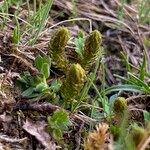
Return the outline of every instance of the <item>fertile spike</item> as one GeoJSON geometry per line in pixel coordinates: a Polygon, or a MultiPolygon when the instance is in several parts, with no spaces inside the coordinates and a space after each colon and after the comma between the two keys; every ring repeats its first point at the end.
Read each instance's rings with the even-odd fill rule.
{"type": "Polygon", "coordinates": [[[68,100],[73,99],[77,96],[78,96],[80,91],[82,88],[86,79],[86,75],[85,70],[79,65],[81,64],[72,64],[67,74],[66,79],[64,82],[64,84],[62,86],[62,94],[64,98],[64,99],[68,100]]]}
{"type": "Polygon", "coordinates": [[[127,107],[125,98],[121,97],[119,97],[114,101],[113,110],[116,115],[118,115],[123,114],[126,109],[126,107],[127,107]]]}
{"type": "Polygon", "coordinates": [[[81,64],[83,68],[87,70],[91,65],[97,58],[100,50],[101,42],[101,37],[102,37],[100,32],[98,30],[94,30],[96,31],[91,32],[91,34],[87,37],[85,41],[85,45],[83,53],[83,59],[81,60],[81,64]]]}
{"type": "Polygon", "coordinates": [[[67,58],[65,54],[65,46],[66,46],[69,39],[69,34],[68,29],[64,27],[61,27],[55,31],[50,40],[49,47],[49,53],[52,59],[52,64],[56,66],[55,67],[59,68],[60,69],[65,70],[68,64],[68,62],[67,58]]]}

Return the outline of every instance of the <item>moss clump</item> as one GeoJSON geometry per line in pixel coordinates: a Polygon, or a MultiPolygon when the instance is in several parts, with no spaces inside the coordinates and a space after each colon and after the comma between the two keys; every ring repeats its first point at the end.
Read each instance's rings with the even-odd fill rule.
{"type": "Polygon", "coordinates": [[[50,40],[49,45],[49,49],[48,47],[49,51],[48,52],[52,59],[52,64],[56,67],[62,70],[65,70],[68,65],[68,61],[66,56],[65,53],[65,47],[69,39],[69,33],[68,29],[64,27],[61,27],[55,31],[50,40]]]}
{"type": "Polygon", "coordinates": [[[80,64],[72,64],[70,67],[66,76],[66,78],[62,86],[61,91],[62,94],[64,99],[68,101],[77,97],[78,97],[79,93],[81,90],[83,86],[86,79],[86,75],[85,71],[81,66],[80,64]]]}
{"type": "Polygon", "coordinates": [[[83,52],[83,59],[81,61],[81,63],[80,63],[85,70],[88,70],[91,65],[95,60],[97,57],[100,50],[101,42],[101,37],[102,37],[100,32],[96,30],[92,32],[91,33],[87,38],[86,37],[85,44],[83,52]]]}
{"type": "Polygon", "coordinates": [[[114,101],[113,110],[116,115],[119,114],[117,115],[123,114],[126,109],[127,105],[126,103],[126,99],[122,97],[119,97],[114,101]]]}

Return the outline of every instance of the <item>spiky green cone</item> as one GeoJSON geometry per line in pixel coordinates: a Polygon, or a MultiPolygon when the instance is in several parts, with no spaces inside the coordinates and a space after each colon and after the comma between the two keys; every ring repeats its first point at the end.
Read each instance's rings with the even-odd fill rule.
{"type": "Polygon", "coordinates": [[[84,69],[82,68],[80,64],[72,64],[70,67],[70,68],[67,74],[66,79],[63,84],[61,90],[61,92],[63,96],[64,100],[69,101],[72,99],[76,99],[74,98],[78,97],[79,94],[83,86],[85,81],[86,81],[86,74],[84,69]]]}
{"type": "Polygon", "coordinates": [[[126,109],[127,105],[126,103],[126,99],[122,97],[119,97],[114,101],[113,110],[115,114],[116,115],[120,115],[124,113],[126,109]]]}
{"type": "Polygon", "coordinates": [[[69,39],[69,33],[68,29],[64,27],[61,27],[55,31],[50,40],[49,45],[49,52],[48,52],[50,56],[52,59],[52,64],[56,67],[64,71],[65,71],[68,64],[68,62],[67,58],[65,54],[65,46],[66,46],[69,39]]]}
{"type": "Polygon", "coordinates": [[[80,63],[85,70],[88,70],[92,63],[94,63],[98,56],[100,50],[101,42],[101,38],[102,38],[101,34],[98,30],[94,30],[96,31],[91,32],[91,34],[86,38],[85,43],[83,54],[83,58],[80,63]]]}

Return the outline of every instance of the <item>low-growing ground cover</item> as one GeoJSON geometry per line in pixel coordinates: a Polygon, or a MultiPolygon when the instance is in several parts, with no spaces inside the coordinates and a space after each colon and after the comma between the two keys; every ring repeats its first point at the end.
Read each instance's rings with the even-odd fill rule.
{"type": "Polygon", "coordinates": [[[149,86],[150,68],[150,19],[149,0],[142,1],[116,0],[100,1],[96,0],[92,1],[88,0],[50,0],[46,1],[42,0],[35,0],[31,1],[27,0],[9,0],[0,2],[0,150],[18,150],[22,149],[27,150],[40,150],[45,149],[50,150],[61,149],[76,150],[80,149],[91,150],[100,150],[104,149],[115,150],[138,150],[149,149],[150,116],[149,109],[150,105],[149,100],[150,90],[149,86]]]}

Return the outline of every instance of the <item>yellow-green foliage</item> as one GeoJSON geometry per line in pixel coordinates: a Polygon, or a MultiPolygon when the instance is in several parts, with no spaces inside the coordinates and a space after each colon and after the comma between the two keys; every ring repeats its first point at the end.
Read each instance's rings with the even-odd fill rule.
{"type": "Polygon", "coordinates": [[[83,86],[86,79],[86,75],[85,71],[81,66],[80,64],[72,64],[70,67],[70,68],[67,73],[66,78],[63,84],[61,89],[63,97],[68,101],[72,99],[73,99],[79,95],[79,93],[83,86]]]}
{"type": "Polygon", "coordinates": [[[100,32],[96,30],[92,32],[91,33],[87,38],[86,37],[85,44],[83,54],[83,59],[81,60],[81,64],[84,69],[88,70],[91,65],[95,60],[97,57],[100,50],[101,42],[101,37],[102,37],[100,32]]]}
{"type": "MultiPolygon", "coordinates": [[[[69,38],[69,33],[66,27],[60,27],[60,28],[56,30],[52,36],[52,37],[49,44],[49,55],[51,56],[53,65],[58,68],[61,69],[66,73],[66,69],[67,69],[69,64],[69,60],[67,58],[65,54],[65,47],[69,38]]],[[[91,34],[87,37],[85,41],[83,53],[82,52],[83,57],[79,62],[83,68],[87,71],[88,71],[92,63],[95,62],[100,51],[101,41],[101,34],[99,31],[95,30],[96,31],[91,32],[91,34]]]]}
{"type": "Polygon", "coordinates": [[[49,46],[48,50],[49,48],[49,53],[52,59],[53,66],[54,64],[55,66],[56,67],[60,69],[65,70],[68,64],[68,62],[67,58],[65,54],[65,47],[69,39],[69,34],[68,29],[64,27],[61,27],[55,31],[50,40],[49,46]]]}
{"type": "Polygon", "coordinates": [[[80,62],[76,64],[71,62],[70,63],[65,54],[65,47],[69,38],[69,33],[66,27],[60,27],[60,28],[56,30],[52,36],[52,37],[49,44],[49,56],[50,54],[52,60],[52,64],[56,67],[64,71],[64,72],[66,76],[66,80],[65,78],[61,88],[61,92],[64,99],[67,100],[75,99],[78,97],[81,90],[83,86],[86,79],[86,74],[85,70],[88,71],[91,64],[92,63],[95,61],[98,55],[100,49],[101,43],[101,36],[100,32],[96,30],[94,31],[86,38],[85,43],[83,54],[83,59],[79,61],[80,62]]]}
{"type": "Polygon", "coordinates": [[[140,143],[145,141],[148,136],[148,134],[147,130],[143,128],[136,125],[137,126],[132,126],[131,133],[130,132],[131,138],[131,139],[135,145],[137,147],[140,143]]]}
{"type": "Polygon", "coordinates": [[[117,115],[123,114],[126,109],[127,106],[125,98],[121,97],[119,97],[114,101],[113,110],[116,116],[117,115]]]}

